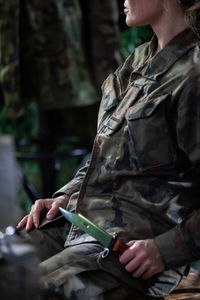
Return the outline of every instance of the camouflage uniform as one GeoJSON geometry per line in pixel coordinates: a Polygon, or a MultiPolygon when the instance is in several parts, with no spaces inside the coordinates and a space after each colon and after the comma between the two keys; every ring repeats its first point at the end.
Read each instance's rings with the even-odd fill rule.
{"type": "Polygon", "coordinates": [[[23,113],[23,108],[20,97],[20,86],[19,63],[19,11],[20,13],[19,4],[19,0],[12,1],[12,4],[10,1],[6,1],[0,0],[0,33],[1,37],[0,46],[0,107],[4,109],[4,114],[9,118],[13,118],[20,117],[23,113]]]}
{"type": "Polygon", "coordinates": [[[80,0],[83,12],[83,20],[85,27],[85,33],[86,53],[91,70],[94,81],[99,91],[102,84],[106,77],[118,67],[122,62],[122,55],[120,54],[119,43],[119,23],[118,25],[119,17],[119,9],[117,0],[106,0],[102,1],[96,0],[80,0]]]}
{"type": "Polygon", "coordinates": [[[148,299],[148,295],[155,297],[162,297],[171,291],[178,283],[186,267],[182,267],[200,257],[199,232],[200,215],[198,210],[200,193],[199,179],[200,149],[200,75],[199,61],[200,57],[199,46],[192,31],[186,29],[166,45],[157,55],[153,56],[157,42],[155,36],[151,42],[138,47],[134,52],[116,72],[108,77],[102,86],[103,96],[99,113],[98,126],[98,132],[94,143],[91,161],[82,169],[78,172],[74,179],[55,194],[64,193],[71,195],[68,209],[79,212],[110,233],[118,232],[126,242],[133,239],[141,239],[152,238],[158,247],[165,264],[166,270],[148,280],[134,279],[120,265],[117,257],[112,254],[107,259],[102,259],[99,253],[103,250],[91,237],[72,226],[65,242],[65,249],[42,263],[43,277],[44,284],[56,299],[56,293],[60,295],[58,299],[108,299],[105,294],[118,291],[122,293],[120,299],[132,299],[130,295],[136,299],[148,299]]]}
{"type": "Polygon", "coordinates": [[[20,117],[24,111],[24,106],[31,101],[37,101],[42,109],[61,109],[71,107],[87,106],[99,102],[99,96],[97,90],[105,77],[118,66],[121,61],[119,50],[117,16],[117,4],[115,0],[109,0],[103,1],[100,5],[98,0],[89,2],[88,13],[91,24],[87,24],[93,40],[89,41],[88,32],[83,37],[85,25],[84,17],[78,0],[51,0],[45,1],[33,0],[29,1],[25,0],[6,1],[0,0],[0,32],[1,36],[0,51],[0,104],[4,111],[5,116],[10,119],[14,119],[20,117]],[[92,57],[87,57],[87,53],[90,53],[92,57]],[[87,52],[84,44],[87,44],[87,52]]]}
{"type": "Polygon", "coordinates": [[[98,99],[96,91],[93,85],[91,77],[89,73],[86,58],[84,52],[82,40],[82,14],[78,0],[50,0],[46,1],[32,0],[30,1],[22,0],[21,8],[22,18],[22,43],[21,48],[23,83],[26,98],[34,96],[42,109],[60,109],[75,106],[89,105],[95,103],[98,99]]]}

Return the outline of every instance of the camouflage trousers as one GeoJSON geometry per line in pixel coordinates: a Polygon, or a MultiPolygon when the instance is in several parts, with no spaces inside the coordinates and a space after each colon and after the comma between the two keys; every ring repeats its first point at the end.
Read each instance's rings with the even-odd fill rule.
{"type": "MultiPolygon", "coordinates": [[[[41,281],[43,293],[42,299],[49,300],[65,300],[69,299],[77,300],[81,299],[82,300],[90,299],[95,300],[119,300],[130,299],[141,300],[156,299],[153,297],[147,296],[141,293],[138,289],[136,280],[136,287],[135,289],[121,280],[113,275],[104,270],[99,262],[100,253],[103,251],[103,247],[97,243],[91,242],[68,247],[64,249],[64,244],[69,228],[69,224],[62,218],[54,222],[52,222],[45,225],[40,229],[31,231],[28,238],[31,238],[38,247],[39,252],[42,262],[40,263],[41,281]]],[[[165,299],[161,297],[157,297],[157,299],[165,299]]]]}

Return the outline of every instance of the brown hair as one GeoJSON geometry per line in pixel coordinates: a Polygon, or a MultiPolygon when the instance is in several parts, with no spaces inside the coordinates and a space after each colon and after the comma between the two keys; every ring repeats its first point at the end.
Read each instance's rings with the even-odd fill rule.
{"type": "Polygon", "coordinates": [[[200,0],[179,0],[180,5],[181,5],[185,12],[185,16],[187,24],[198,36],[200,39],[200,0]]]}

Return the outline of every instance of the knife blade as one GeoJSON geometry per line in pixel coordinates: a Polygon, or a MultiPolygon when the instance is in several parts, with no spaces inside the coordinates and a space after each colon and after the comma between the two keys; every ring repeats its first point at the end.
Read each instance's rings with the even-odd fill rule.
{"type": "Polygon", "coordinates": [[[106,248],[103,255],[102,256],[104,259],[109,254],[111,250],[119,254],[121,254],[130,247],[122,241],[121,236],[120,238],[116,232],[112,235],[108,233],[98,226],[82,215],[80,214],[72,213],[60,207],[59,208],[59,209],[63,216],[70,222],[86,233],[87,233],[93,237],[101,244],[106,248]]]}

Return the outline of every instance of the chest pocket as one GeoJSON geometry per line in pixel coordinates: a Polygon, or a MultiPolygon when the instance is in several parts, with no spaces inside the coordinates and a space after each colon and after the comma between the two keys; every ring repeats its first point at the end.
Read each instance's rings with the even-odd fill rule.
{"type": "Polygon", "coordinates": [[[132,162],[134,161],[137,170],[140,171],[147,170],[151,168],[165,165],[169,165],[174,159],[174,152],[172,143],[169,131],[169,127],[167,119],[167,115],[166,111],[167,105],[170,95],[169,94],[165,94],[158,97],[152,99],[144,100],[138,102],[127,111],[126,115],[127,127],[128,135],[130,139],[129,142],[132,146],[132,162]]]}

